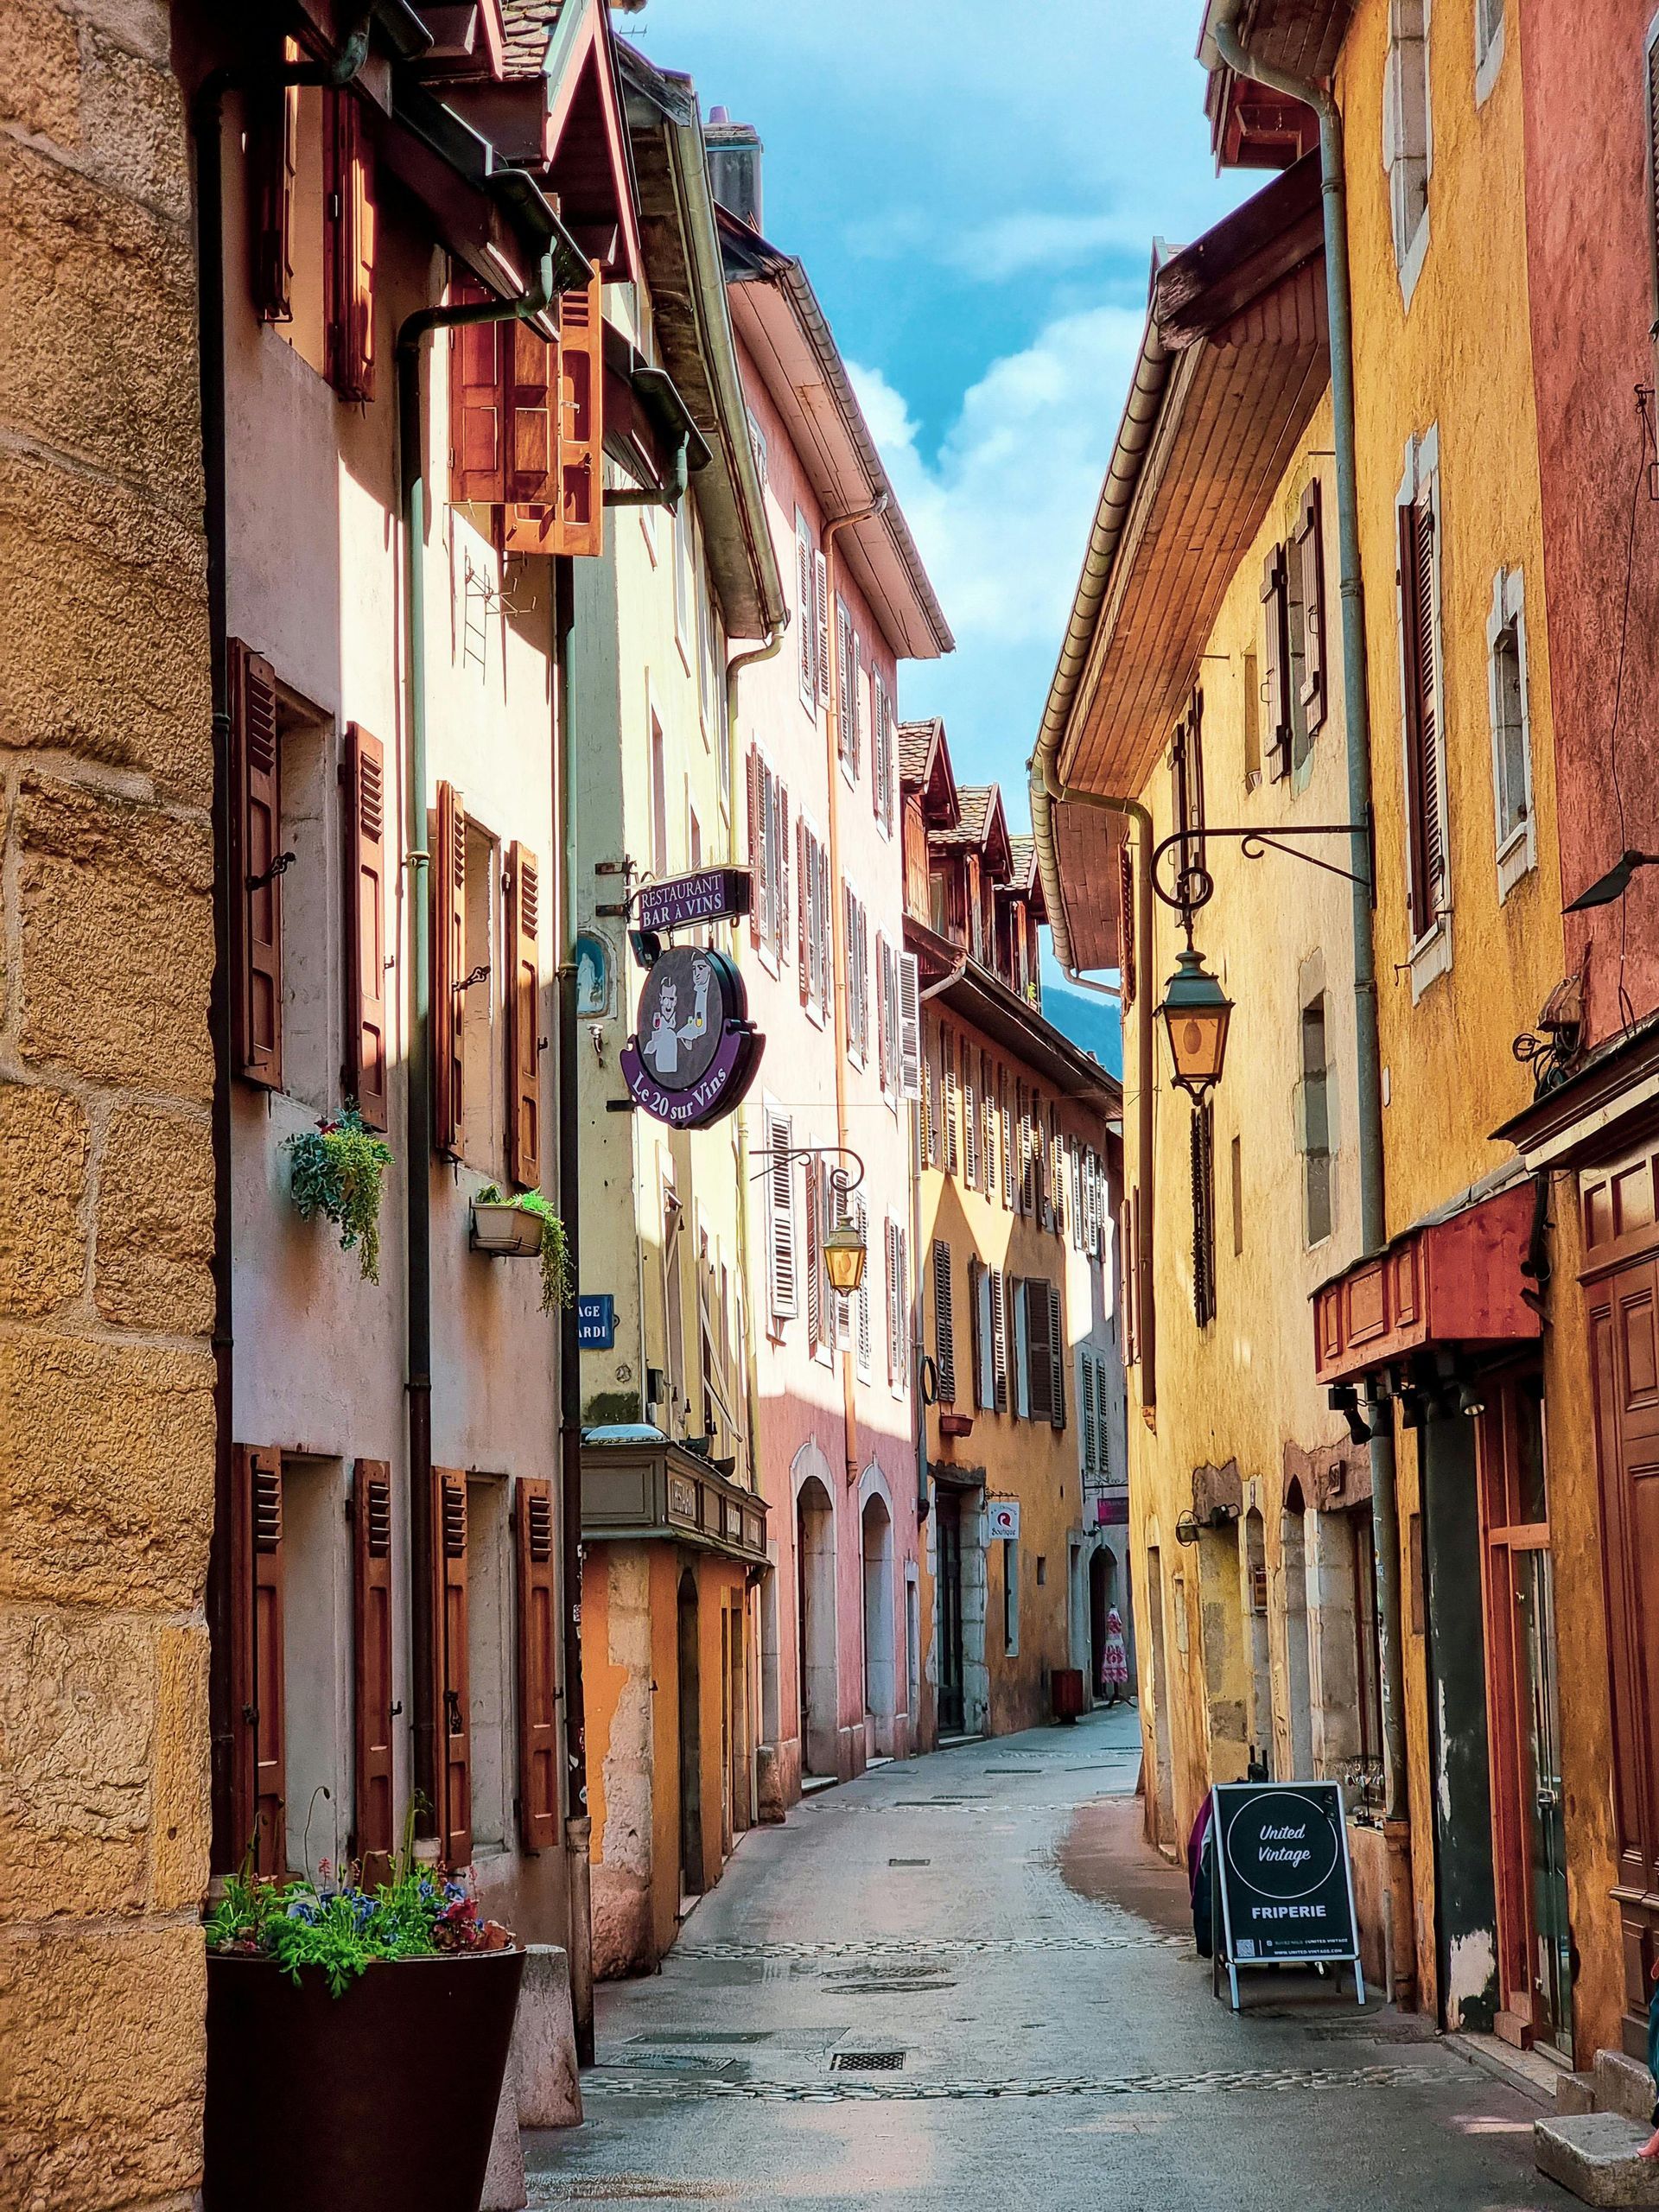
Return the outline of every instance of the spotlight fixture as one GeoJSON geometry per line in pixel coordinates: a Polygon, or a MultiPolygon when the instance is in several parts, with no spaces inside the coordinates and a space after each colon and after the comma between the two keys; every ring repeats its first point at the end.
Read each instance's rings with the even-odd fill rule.
{"type": "Polygon", "coordinates": [[[1357,1389],[1352,1384],[1336,1384],[1329,1389],[1327,1395],[1331,1408],[1342,1414],[1347,1425],[1351,1438],[1356,1445],[1370,1443],[1374,1432],[1360,1411],[1357,1389]]]}
{"type": "Polygon", "coordinates": [[[1612,868],[1586,889],[1563,910],[1567,913],[1579,912],[1614,903],[1624,895],[1634,874],[1641,868],[1659,864],[1659,855],[1628,849],[1612,868]]]}
{"type": "Polygon", "coordinates": [[[1458,1383],[1456,1402],[1458,1412],[1466,1417],[1475,1419],[1485,1411],[1484,1399],[1477,1383],[1465,1378],[1458,1383]]]}
{"type": "Polygon", "coordinates": [[[655,931],[632,928],[628,932],[630,945],[638,964],[647,969],[652,966],[662,954],[661,939],[655,931]]]}

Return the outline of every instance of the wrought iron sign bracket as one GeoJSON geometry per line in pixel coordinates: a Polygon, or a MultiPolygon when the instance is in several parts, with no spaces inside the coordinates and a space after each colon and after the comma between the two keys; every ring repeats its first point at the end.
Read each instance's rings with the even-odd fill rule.
{"type": "Polygon", "coordinates": [[[1215,891],[1214,877],[1198,855],[1208,840],[1221,839],[1237,842],[1243,859],[1256,860],[1271,849],[1362,887],[1375,897],[1375,863],[1372,821],[1369,814],[1359,823],[1279,825],[1272,829],[1227,825],[1175,832],[1158,842],[1150,859],[1151,886],[1162,903],[1181,914],[1190,929],[1192,917],[1209,903],[1215,891]],[[1363,836],[1367,853],[1367,872],[1362,874],[1300,849],[1285,840],[1363,836]],[[1166,855],[1184,850],[1187,857],[1177,861],[1170,889],[1160,879],[1160,867],[1166,855]]]}
{"type": "Polygon", "coordinates": [[[777,1166],[810,1159],[825,1160],[842,1155],[852,1166],[830,1166],[827,1171],[830,1196],[841,1200],[849,1198],[861,1184],[866,1170],[861,1156],[849,1147],[836,1145],[782,1147],[766,1147],[760,1154],[766,1164],[750,1176],[751,1182],[760,1180],[777,1166]]]}

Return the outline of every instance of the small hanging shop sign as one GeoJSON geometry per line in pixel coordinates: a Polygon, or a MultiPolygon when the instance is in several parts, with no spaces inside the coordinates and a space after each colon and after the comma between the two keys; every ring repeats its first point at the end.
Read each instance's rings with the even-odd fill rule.
{"type": "Polygon", "coordinates": [[[645,886],[635,896],[633,925],[640,931],[661,933],[715,921],[740,919],[749,913],[751,906],[751,876],[748,869],[722,867],[702,869],[645,886]]]}
{"type": "Polygon", "coordinates": [[[666,950],[649,967],[640,995],[635,1033],[620,1056],[623,1079],[634,1103],[659,1121],[681,1128],[702,1127],[731,1113],[747,1093],[760,1062],[764,1042],[747,1019],[746,989],[739,969],[727,957],[699,946],[666,950]]]}

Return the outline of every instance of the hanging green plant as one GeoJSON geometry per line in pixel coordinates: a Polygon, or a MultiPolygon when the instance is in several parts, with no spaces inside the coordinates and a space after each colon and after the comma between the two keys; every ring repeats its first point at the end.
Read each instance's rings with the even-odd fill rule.
{"type": "Polygon", "coordinates": [[[569,1246],[563,1220],[541,1192],[535,1191],[516,1193],[510,1199],[493,1183],[477,1192],[474,1205],[508,1205],[537,1218],[543,1226],[539,1250],[542,1276],[542,1310],[545,1313],[573,1304],[575,1288],[570,1273],[569,1246]]]}
{"type": "Polygon", "coordinates": [[[286,1147],[291,1155],[290,1190],[295,1208],[304,1220],[321,1213],[340,1229],[340,1249],[358,1251],[361,1279],[378,1284],[379,1218],[385,1170],[394,1162],[391,1149],[378,1135],[366,1128],[356,1106],[352,1104],[335,1119],[322,1119],[315,1128],[288,1139],[286,1147]]]}

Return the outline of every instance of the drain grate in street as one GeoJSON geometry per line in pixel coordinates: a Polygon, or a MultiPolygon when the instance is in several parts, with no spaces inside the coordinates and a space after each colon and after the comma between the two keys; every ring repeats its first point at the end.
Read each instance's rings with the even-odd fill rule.
{"type": "Polygon", "coordinates": [[[911,1868],[930,1867],[932,1863],[931,1858],[890,1857],[888,1862],[889,1867],[911,1868]]]}
{"type": "Polygon", "coordinates": [[[771,2039],[767,2031],[759,2031],[684,2029],[634,2035],[627,2040],[632,2045],[700,2046],[704,2045],[750,2045],[761,2044],[771,2039]]]}
{"type": "Polygon", "coordinates": [[[836,2051],[831,2056],[831,2070],[842,2072],[896,2072],[903,2069],[906,2054],[903,2050],[888,2049],[867,2051],[836,2051]]]}

